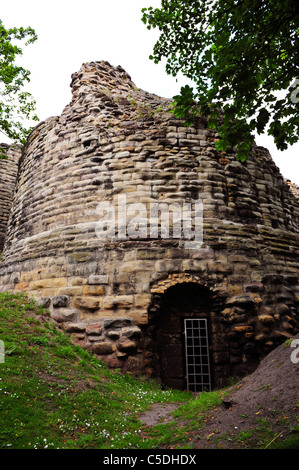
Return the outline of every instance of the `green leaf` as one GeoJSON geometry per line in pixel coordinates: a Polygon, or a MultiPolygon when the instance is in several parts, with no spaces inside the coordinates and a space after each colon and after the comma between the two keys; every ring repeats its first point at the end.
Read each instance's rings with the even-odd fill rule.
{"type": "Polygon", "coordinates": [[[237,157],[236,155],[237,160],[242,161],[240,162],[245,162],[248,157],[249,153],[250,152],[242,151],[241,150],[237,152],[237,157]]]}
{"type": "Polygon", "coordinates": [[[215,143],[215,146],[218,151],[226,151],[228,146],[227,142],[223,139],[221,139],[215,143]]]}
{"type": "Polygon", "coordinates": [[[31,94],[23,90],[24,84],[30,80],[30,72],[22,67],[16,65],[17,56],[22,55],[22,48],[14,42],[27,39],[25,45],[33,43],[37,38],[35,31],[31,28],[14,28],[6,29],[0,19],[0,81],[2,85],[1,89],[0,108],[0,131],[15,142],[23,143],[31,130],[27,128],[17,119],[23,120],[37,120],[38,118],[34,113],[36,104],[31,94]]]}
{"type": "MultiPolygon", "coordinates": [[[[298,123],[298,106],[291,102],[290,106],[277,97],[277,91],[289,90],[289,85],[298,74],[298,34],[299,14],[296,0],[279,0],[271,2],[263,2],[255,0],[238,0],[231,2],[224,0],[166,0],[161,2],[161,8],[142,9],[143,19],[146,25],[159,30],[160,36],[154,47],[153,56],[155,64],[166,58],[166,72],[174,76],[181,73],[194,83],[193,90],[187,87],[182,88],[180,97],[175,97],[176,105],[175,114],[189,123],[196,114],[195,95],[202,113],[209,115],[209,128],[216,129],[219,123],[215,116],[211,115],[209,108],[217,106],[223,110],[222,134],[231,147],[251,139],[243,138],[250,132],[264,132],[268,124],[275,124],[270,132],[278,148],[282,148],[299,140],[298,123]],[[276,122],[283,119],[286,125],[277,133],[280,125],[275,126],[276,122]],[[243,123],[254,117],[247,126],[243,123]]],[[[238,158],[244,161],[248,149],[240,149],[238,158]]]]}

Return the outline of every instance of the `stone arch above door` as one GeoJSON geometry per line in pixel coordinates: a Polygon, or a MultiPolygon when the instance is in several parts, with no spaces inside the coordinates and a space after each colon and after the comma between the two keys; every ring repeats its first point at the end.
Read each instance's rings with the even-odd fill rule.
{"type": "Polygon", "coordinates": [[[183,273],[175,273],[173,274],[169,274],[167,278],[159,281],[152,285],[151,290],[151,294],[164,294],[169,288],[178,284],[185,283],[196,283],[204,287],[208,287],[206,282],[202,280],[199,276],[183,273]]]}

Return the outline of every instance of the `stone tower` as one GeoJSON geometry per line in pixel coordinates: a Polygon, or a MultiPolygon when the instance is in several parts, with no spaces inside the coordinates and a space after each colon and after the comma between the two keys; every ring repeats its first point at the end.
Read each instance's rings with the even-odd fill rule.
{"type": "Polygon", "coordinates": [[[114,67],[107,62],[90,62],[72,76],[72,100],[59,116],[50,118],[38,125],[30,135],[22,155],[0,272],[1,289],[25,290],[49,307],[52,317],[82,345],[101,357],[112,367],[149,374],[168,386],[198,391],[222,384],[228,377],[251,372],[271,349],[298,331],[298,266],[299,226],[298,199],[292,187],[285,182],[266,149],[254,146],[251,157],[243,164],[237,161],[233,150],[220,153],[215,150],[216,133],[208,129],[205,119],[199,117],[193,127],[187,128],[182,121],[172,116],[170,101],[138,89],[120,66],[114,67]]]}
{"type": "Polygon", "coordinates": [[[6,159],[0,158],[0,252],[2,252],[8,223],[9,216],[12,205],[14,191],[18,170],[18,165],[21,154],[20,149],[16,146],[1,143],[0,146],[5,154],[6,159]]]}

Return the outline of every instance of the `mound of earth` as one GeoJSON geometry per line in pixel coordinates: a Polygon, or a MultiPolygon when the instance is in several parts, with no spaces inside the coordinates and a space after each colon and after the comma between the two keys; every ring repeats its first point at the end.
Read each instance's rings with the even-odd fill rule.
{"type": "MultiPolygon", "coordinates": [[[[297,340],[297,344],[288,342],[281,345],[266,356],[255,371],[232,387],[228,389],[222,404],[209,412],[204,427],[193,433],[191,438],[195,448],[214,448],[219,447],[219,439],[221,435],[225,436],[221,442],[221,447],[228,448],[235,446],[233,438],[243,432],[258,428],[262,420],[274,429],[278,437],[286,437],[287,429],[298,427],[299,406],[299,334],[292,339],[297,340]]],[[[154,425],[163,418],[168,421],[172,420],[171,415],[174,405],[170,405],[150,410],[140,418],[146,425],[154,425]]]]}
{"type": "MultiPolygon", "coordinates": [[[[249,376],[242,380],[230,390],[222,406],[218,407],[211,412],[205,427],[200,433],[200,447],[212,448],[214,439],[207,440],[208,437],[229,433],[230,437],[252,429],[256,429],[259,425],[259,418],[264,418],[272,423],[279,435],[286,428],[278,423],[283,419],[288,419],[288,427],[294,427],[298,425],[299,407],[299,361],[299,353],[287,343],[279,346],[264,358],[257,369],[249,376]]],[[[224,447],[230,447],[230,441],[224,441],[224,447]]],[[[293,338],[299,340],[299,334],[293,338]]]]}

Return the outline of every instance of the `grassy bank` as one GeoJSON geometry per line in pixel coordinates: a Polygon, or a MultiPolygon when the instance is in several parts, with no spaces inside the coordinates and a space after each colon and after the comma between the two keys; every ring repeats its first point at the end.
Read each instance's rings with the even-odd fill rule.
{"type": "MultiPolygon", "coordinates": [[[[0,364],[0,448],[25,449],[119,449],[196,448],[196,436],[204,426],[209,413],[219,405],[226,391],[217,391],[201,395],[195,399],[190,393],[170,390],[163,391],[155,382],[141,377],[135,378],[127,374],[109,370],[103,363],[86,351],[72,343],[70,337],[63,333],[50,318],[48,312],[40,308],[24,294],[0,293],[0,340],[5,344],[5,361],[0,364]],[[142,425],[138,418],[139,414],[154,403],[183,403],[174,413],[175,419],[167,424],[159,424],[150,428],[142,425]]],[[[266,442],[275,441],[277,430],[267,430],[266,442]]],[[[242,442],[235,444],[245,448],[250,436],[243,436],[242,442]]]]}
{"type": "Polygon", "coordinates": [[[124,375],[119,372],[110,370],[100,361],[86,351],[72,343],[69,337],[62,332],[50,319],[46,311],[38,308],[34,302],[25,295],[14,295],[3,292],[0,296],[0,338],[5,344],[5,362],[0,365],[0,414],[1,418],[0,448],[119,448],[141,447],[145,444],[137,415],[150,404],[156,402],[185,401],[191,398],[189,394],[174,391],[163,391],[153,382],[141,379],[137,380],[128,375],[124,375]]]}

